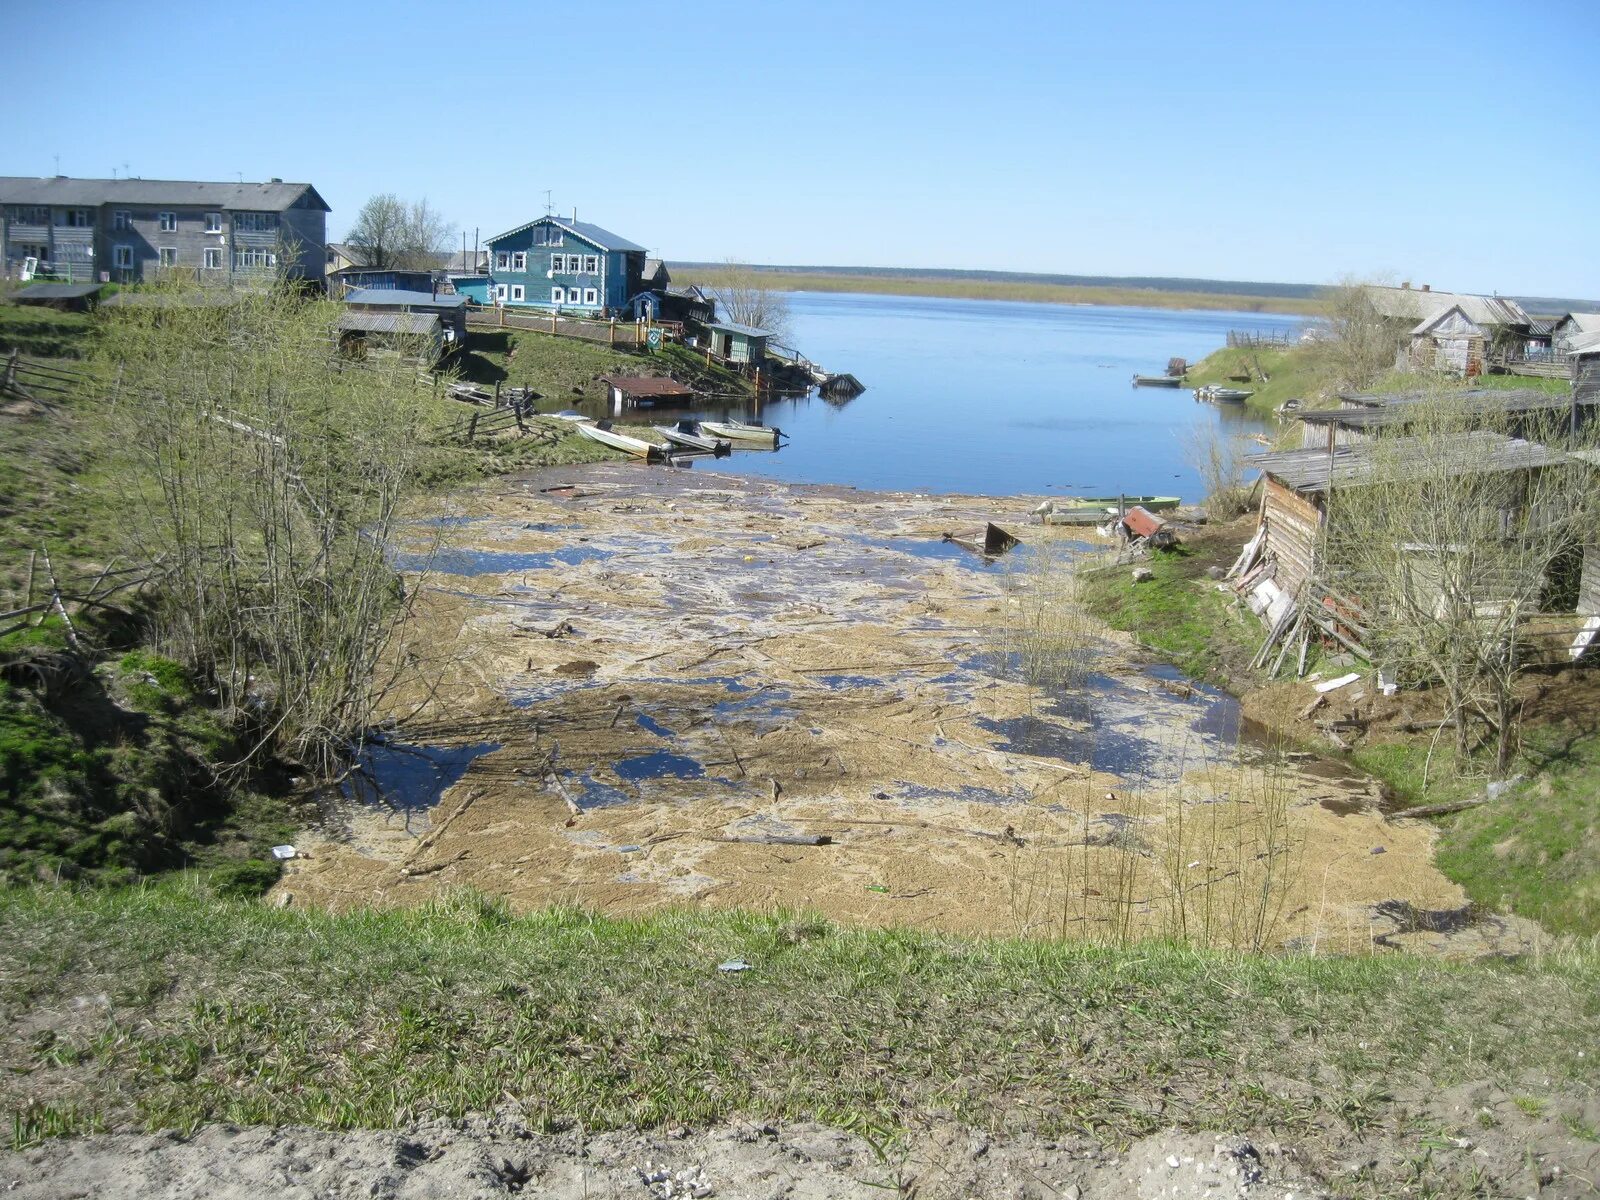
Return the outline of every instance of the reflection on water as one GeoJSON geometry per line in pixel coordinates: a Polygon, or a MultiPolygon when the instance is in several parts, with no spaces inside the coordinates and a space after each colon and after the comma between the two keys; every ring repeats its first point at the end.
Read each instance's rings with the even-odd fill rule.
{"type": "Polygon", "coordinates": [[[865,394],[842,403],[813,395],[768,401],[758,414],[744,407],[656,408],[640,412],[655,424],[679,416],[756,418],[781,427],[792,439],[778,454],[742,451],[696,468],[764,475],[793,481],[855,485],[866,489],[997,494],[1062,492],[1179,494],[1198,500],[1201,485],[1184,458],[1183,437],[1194,425],[1222,422],[1246,435],[1270,426],[1233,407],[1196,404],[1187,389],[1131,388],[1133,373],[1159,373],[1172,355],[1196,361],[1225,344],[1227,329],[1292,330],[1300,318],[1260,313],[1199,312],[899,296],[792,293],[793,345],[829,370],[852,372],[868,386],[865,394]]]}

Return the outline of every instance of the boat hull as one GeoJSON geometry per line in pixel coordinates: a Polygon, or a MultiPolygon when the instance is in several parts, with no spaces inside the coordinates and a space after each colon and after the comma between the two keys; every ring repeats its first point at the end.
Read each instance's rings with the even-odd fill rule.
{"type": "Polygon", "coordinates": [[[666,455],[663,448],[655,444],[607,429],[591,423],[580,423],[575,425],[580,434],[594,441],[647,461],[658,461],[666,455]]]}
{"type": "Polygon", "coordinates": [[[716,437],[739,442],[752,442],[767,445],[776,445],[780,431],[773,427],[750,425],[738,422],[717,422],[703,421],[699,424],[702,430],[716,437]]]}
{"type": "Polygon", "coordinates": [[[655,426],[654,430],[668,441],[676,445],[717,455],[725,455],[730,451],[731,447],[728,441],[690,433],[669,427],[655,426]]]}
{"type": "Polygon", "coordinates": [[[1180,387],[1183,381],[1180,377],[1168,376],[1146,376],[1137,374],[1133,376],[1133,386],[1144,387],[1157,387],[1176,388],[1180,387]]]}

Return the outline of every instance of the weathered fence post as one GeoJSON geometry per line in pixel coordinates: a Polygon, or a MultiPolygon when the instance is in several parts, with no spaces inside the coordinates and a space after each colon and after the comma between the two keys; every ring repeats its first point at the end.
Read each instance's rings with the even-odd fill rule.
{"type": "Polygon", "coordinates": [[[467,439],[470,445],[474,440],[479,418],[479,413],[475,410],[471,415],[468,428],[467,439]]]}
{"type": "Polygon", "coordinates": [[[609,346],[614,348],[616,341],[616,320],[613,315],[610,320],[609,337],[609,346]]]}

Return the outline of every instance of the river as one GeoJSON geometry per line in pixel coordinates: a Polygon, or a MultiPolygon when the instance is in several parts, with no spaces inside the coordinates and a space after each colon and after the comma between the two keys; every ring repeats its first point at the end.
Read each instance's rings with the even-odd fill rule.
{"type": "Polygon", "coordinates": [[[791,344],[830,371],[854,373],[867,387],[866,393],[841,405],[812,396],[766,402],[760,416],[792,439],[777,453],[743,452],[714,466],[794,482],[844,484],[879,490],[989,494],[1070,492],[1178,494],[1197,501],[1203,488],[1185,459],[1184,436],[1198,424],[1222,421],[1242,433],[1266,432],[1270,425],[1234,409],[1195,404],[1188,389],[1132,388],[1134,372],[1159,374],[1173,355],[1198,360],[1224,344],[1228,329],[1293,330],[1303,319],[1285,315],[1088,306],[883,295],[791,293],[791,344]]]}

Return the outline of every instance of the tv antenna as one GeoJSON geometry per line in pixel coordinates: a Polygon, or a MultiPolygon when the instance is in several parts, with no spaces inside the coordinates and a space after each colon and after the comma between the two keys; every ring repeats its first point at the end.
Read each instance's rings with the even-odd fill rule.
{"type": "Polygon", "coordinates": [[[546,203],[546,215],[553,215],[552,189],[545,189],[546,203]]]}
{"type": "Polygon", "coordinates": [[[54,173],[58,175],[60,174],[60,155],[56,153],[53,157],[54,161],[55,169],[54,173]]]}

